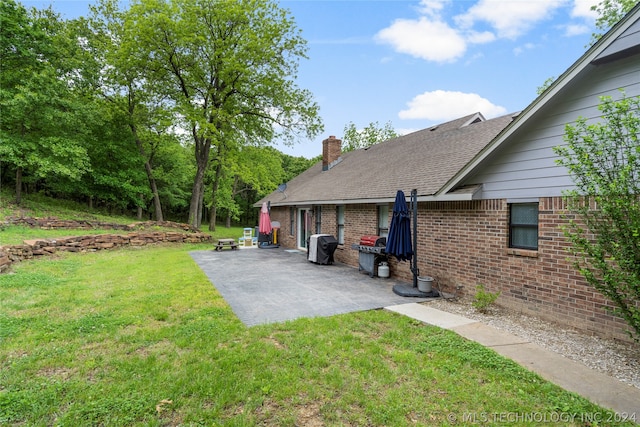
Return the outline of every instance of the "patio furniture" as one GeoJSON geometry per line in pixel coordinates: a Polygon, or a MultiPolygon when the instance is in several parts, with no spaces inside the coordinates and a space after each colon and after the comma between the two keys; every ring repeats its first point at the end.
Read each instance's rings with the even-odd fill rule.
{"type": "Polygon", "coordinates": [[[214,247],[215,251],[220,251],[225,248],[231,248],[229,249],[234,250],[238,249],[238,245],[235,241],[234,239],[219,239],[215,248],[214,247]]]}

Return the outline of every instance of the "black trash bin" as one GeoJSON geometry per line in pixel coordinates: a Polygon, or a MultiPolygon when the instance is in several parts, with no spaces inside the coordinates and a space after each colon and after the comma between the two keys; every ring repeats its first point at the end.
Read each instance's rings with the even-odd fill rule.
{"type": "Polygon", "coordinates": [[[308,240],[309,245],[313,245],[315,241],[315,248],[308,247],[308,259],[313,262],[326,265],[334,263],[334,253],[338,245],[338,241],[332,235],[316,235],[308,240]]]}

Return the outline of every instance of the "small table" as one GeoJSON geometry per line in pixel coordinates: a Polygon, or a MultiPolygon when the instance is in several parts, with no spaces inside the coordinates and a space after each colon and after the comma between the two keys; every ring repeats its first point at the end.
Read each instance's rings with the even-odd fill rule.
{"type": "Polygon", "coordinates": [[[215,248],[215,251],[220,251],[224,248],[227,247],[233,250],[234,250],[238,249],[238,245],[235,241],[234,239],[219,239],[215,248]]]}

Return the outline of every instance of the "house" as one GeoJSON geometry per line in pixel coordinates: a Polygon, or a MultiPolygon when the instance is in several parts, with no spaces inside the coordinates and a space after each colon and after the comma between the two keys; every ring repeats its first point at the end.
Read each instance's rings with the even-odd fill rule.
{"type": "MultiPolygon", "coordinates": [[[[601,96],[621,97],[619,89],[624,89],[628,97],[640,95],[640,4],[633,9],[523,111],[489,120],[477,113],[356,151],[341,154],[340,140],[332,136],[323,141],[323,160],[289,182],[284,190],[274,192],[258,203],[270,201],[272,218],[281,224],[279,239],[282,246],[304,249],[309,234],[330,233],[341,243],[335,255],[337,262],[358,266],[358,252],[350,247],[364,235],[385,235],[389,226],[390,212],[397,190],[417,190],[418,210],[417,266],[421,274],[435,277],[441,288],[472,294],[479,283],[491,292],[501,291],[500,302],[514,309],[588,332],[628,340],[626,323],[605,310],[611,303],[590,287],[566,259],[567,242],[559,227],[567,210],[561,194],[573,185],[567,171],[557,164],[553,147],[563,144],[564,126],[580,117],[596,120],[600,114],[597,108],[601,96]]],[[[410,282],[413,276],[408,263],[392,261],[390,267],[392,276],[410,282]]]]}

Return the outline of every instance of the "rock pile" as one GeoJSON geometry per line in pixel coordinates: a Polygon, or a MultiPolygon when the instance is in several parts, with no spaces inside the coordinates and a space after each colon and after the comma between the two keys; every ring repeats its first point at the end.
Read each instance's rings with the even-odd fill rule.
{"type": "MultiPolygon", "coordinates": [[[[57,252],[88,252],[118,248],[126,246],[142,246],[167,242],[176,243],[197,243],[213,241],[209,234],[202,233],[185,224],[165,222],[161,223],[151,221],[146,223],[138,223],[128,226],[123,230],[155,226],[179,228],[188,232],[170,231],[140,231],[123,234],[110,234],[88,235],[58,238],[27,240],[21,245],[0,246],[0,273],[4,272],[15,262],[51,255],[57,252]]],[[[75,229],[90,228],[97,228],[96,223],[72,221],[23,219],[20,223],[31,226],[45,228],[71,228],[75,229]],[[26,220],[32,220],[32,224],[26,220]]],[[[99,228],[107,228],[105,223],[99,228]]]]}

